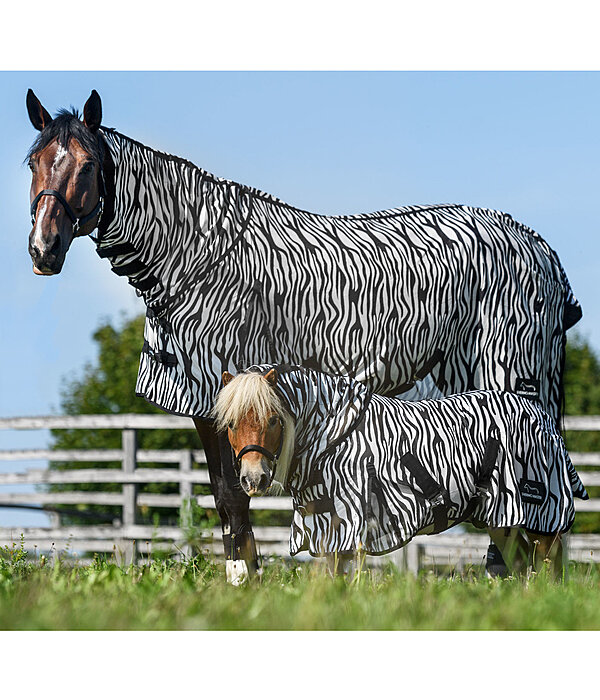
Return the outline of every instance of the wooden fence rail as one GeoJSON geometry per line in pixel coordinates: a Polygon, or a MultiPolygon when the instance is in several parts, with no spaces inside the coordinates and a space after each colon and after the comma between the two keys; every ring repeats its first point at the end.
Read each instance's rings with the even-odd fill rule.
{"type": "MultiPolygon", "coordinates": [[[[192,419],[168,415],[139,414],[48,416],[0,418],[0,430],[93,429],[121,430],[121,449],[58,450],[44,449],[0,449],[0,461],[105,462],[108,468],[85,468],[70,470],[29,469],[18,472],[0,472],[0,486],[74,484],[121,484],[121,492],[70,491],[0,492],[0,507],[33,506],[45,507],[89,504],[121,507],[121,517],[106,525],[64,526],[55,514],[50,528],[8,528],[0,526],[0,545],[10,545],[23,537],[29,551],[58,553],[113,552],[123,561],[129,561],[161,551],[191,554],[192,545],[218,553],[222,550],[220,531],[199,531],[192,528],[190,503],[194,503],[203,508],[214,508],[213,495],[193,495],[194,484],[208,485],[210,481],[203,451],[190,449],[150,450],[137,448],[138,429],[194,429],[192,419]],[[180,527],[164,526],[156,528],[138,523],[138,509],[145,506],[179,509],[180,527]],[[169,483],[178,485],[178,493],[162,494],[139,492],[138,485],[149,483],[169,483]],[[157,468],[143,468],[143,463],[157,463],[171,466],[157,468]],[[111,467],[108,463],[119,463],[119,468],[111,467]]],[[[434,565],[466,566],[482,564],[489,542],[487,535],[464,533],[417,537],[405,548],[385,558],[412,569],[434,565]]],[[[289,529],[280,527],[254,527],[259,550],[266,556],[288,554],[289,529]]],[[[600,535],[573,535],[568,538],[570,557],[576,561],[600,562],[600,535]]],[[[291,511],[291,498],[267,496],[250,500],[252,510],[291,511]]],[[[565,430],[600,431],[600,416],[565,417],[565,430]]],[[[584,467],[600,467],[600,453],[571,453],[573,464],[584,467]]],[[[600,498],[592,498],[586,502],[576,501],[577,512],[600,512],[600,498]]],[[[600,470],[579,472],[586,486],[600,486],[600,470]]]]}

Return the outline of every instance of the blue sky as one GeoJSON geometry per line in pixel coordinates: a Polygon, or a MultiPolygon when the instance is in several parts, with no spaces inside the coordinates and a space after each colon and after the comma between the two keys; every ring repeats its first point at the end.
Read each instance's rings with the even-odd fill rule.
{"type": "MultiPolygon", "coordinates": [[[[356,213],[411,204],[456,202],[504,210],[536,230],[556,249],[585,313],[577,328],[600,350],[599,268],[600,252],[600,211],[596,204],[600,165],[597,116],[600,112],[600,73],[380,72],[243,73],[0,72],[0,198],[5,244],[0,290],[3,307],[0,352],[0,416],[29,415],[58,411],[60,382],[77,374],[95,355],[91,335],[100,322],[143,310],[128,283],[110,273],[108,263],[96,257],[91,240],[75,240],[61,275],[49,278],[33,276],[27,249],[30,172],[21,162],[36,133],[25,113],[25,94],[30,86],[52,114],[60,107],[81,107],[94,87],[103,99],[104,123],[153,147],[185,157],[215,174],[264,189],[293,204],[322,213],[356,213]]],[[[25,446],[30,439],[21,434],[10,446],[25,446]]]]}

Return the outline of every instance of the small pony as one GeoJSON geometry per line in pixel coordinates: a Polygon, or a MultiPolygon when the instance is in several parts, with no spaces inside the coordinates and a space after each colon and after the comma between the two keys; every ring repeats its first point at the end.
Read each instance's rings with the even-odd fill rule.
{"type": "Polygon", "coordinates": [[[574,523],[574,497],[589,498],[551,418],[535,403],[507,392],[475,391],[436,400],[410,402],[371,394],[363,384],[347,376],[334,376],[301,367],[262,365],[252,366],[234,378],[228,371],[223,374],[224,387],[219,393],[213,411],[218,430],[227,430],[242,488],[250,497],[284,489],[292,494],[294,513],[290,538],[290,555],[306,549],[314,556],[333,555],[342,561],[361,553],[381,555],[404,546],[417,534],[437,534],[465,520],[487,529],[513,573],[525,573],[529,565],[538,570],[544,561],[551,561],[554,575],[562,572],[562,535],[574,523]],[[525,536],[517,530],[509,534],[508,528],[524,528],[525,536]]]}

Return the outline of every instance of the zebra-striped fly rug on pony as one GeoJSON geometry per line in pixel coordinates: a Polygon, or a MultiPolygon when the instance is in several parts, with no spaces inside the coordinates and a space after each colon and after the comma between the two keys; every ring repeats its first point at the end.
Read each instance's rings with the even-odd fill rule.
{"type": "Polygon", "coordinates": [[[98,254],[109,259],[115,273],[128,276],[149,307],[136,391],[170,413],[206,417],[218,391],[223,370],[237,371],[256,362],[288,363],[355,377],[376,393],[394,396],[410,390],[418,380],[426,379],[419,394],[435,397],[479,388],[505,390],[540,400],[555,420],[559,418],[565,331],[582,315],[556,254],[539,235],[502,212],[456,205],[410,207],[353,216],[322,216],[294,208],[258,190],[215,177],[184,160],[162,154],[109,129],[101,128],[115,174],[106,180],[111,204],[99,228],[98,254]]]}
{"type": "MultiPolygon", "coordinates": [[[[376,556],[401,547],[417,534],[440,532],[465,519],[487,528],[520,528],[543,535],[563,533],[571,527],[574,517],[573,497],[588,498],[552,419],[534,402],[507,392],[477,391],[438,400],[410,402],[373,395],[360,383],[348,377],[337,377],[302,368],[276,367],[277,381],[274,391],[292,420],[294,445],[288,464],[277,464],[275,479],[284,481],[293,498],[294,514],[289,547],[292,555],[306,549],[313,555],[360,550],[376,556]]],[[[232,419],[227,410],[236,386],[232,383],[222,390],[214,410],[221,425],[232,419]]],[[[253,366],[244,372],[265,375],[273,366],[253,366]]]]}

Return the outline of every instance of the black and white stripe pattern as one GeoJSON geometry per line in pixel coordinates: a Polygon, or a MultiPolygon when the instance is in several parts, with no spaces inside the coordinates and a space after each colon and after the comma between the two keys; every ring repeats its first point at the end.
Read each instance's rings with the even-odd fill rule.
{"type": "MultiPolygon", "coordinates": [[[[315,557],[324,553],[353,551],[359,548],[370,554],[383,554],[406,544],[415,534],[432,532],[434,524],[433,502],[423,495],[423,485],[406,463],[410,454],[444,492],[449,525],[462,517],[480,487],[481,494],[468,518],[483,527],[521,527],[538,534],[553,534],[568,531],[574,519],[573,497],[587,498],[587,494],[571,462],[562,439],[551,418],[534,402],[507,392],[476,391],[437,400],[410,402],[371,394],[362,384],[348,377],[336,377],[301,368],[278,367],[277,388],[295,423],[295,448],[286,483],[295,502],[290,544],[291,555],[307,548],[315,557]],[[495,448],[490,461],[488,479],[483,479],[484,456],[491,443],[495,448]]],[[[247,369],[265,374],[272,366],[254,366],[247,369]]]]}
{"type": "Polygon", "coordinates": [[[554,419],[559,419],[565,330],[582,315],[555,252],[534,232],[501,212],[455,205],[412,207],[352,216],[322,216],[299,210],[259,191],[215,177],[181,159],[159,153],[106,128],[103,133],[116,172],[113,218],[102,223],[98,252],[143,295],[149,309],[136,392],[167,411],[184,415],[207,416],[219,389],[221,374],[258,362],[294,363],[330,373],[351,375],[379,394],[394,396],[419,388],[415,395],[440,396],[481,388],[503,390],[538,399],[554,419]]]}

